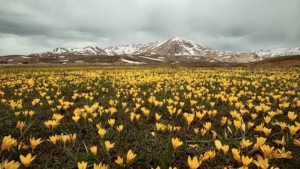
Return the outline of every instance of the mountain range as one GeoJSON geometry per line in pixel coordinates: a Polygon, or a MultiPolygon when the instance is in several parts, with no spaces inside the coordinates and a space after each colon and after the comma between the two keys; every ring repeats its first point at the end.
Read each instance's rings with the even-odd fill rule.
{"type": "Polygon", "coordinates": [[[21,56],[21,58],[29,60],[38,60],[38,62],[51,63],[55,63],[63,61],[76,62],[76,60],[83,60],[83,62],[116,63],[142,64],[153,63],[184,63],[207,62],[219,62],[242,63],[254,62],[268,58],[279,56],[294,55],[300,55],[300,47],[296,48],[267,49],[256,50],[244,52],[221,51],[212,49],[202,44],[199,44],[184,38],[176,36],[172,36],[166,39],[146,44],[131,44],[112,46],[102,49],[98,47],[89,46],[82,48],[72,48],[58,47],[53,50],[40,53],[35,53],[25,56],[21,56]]]}

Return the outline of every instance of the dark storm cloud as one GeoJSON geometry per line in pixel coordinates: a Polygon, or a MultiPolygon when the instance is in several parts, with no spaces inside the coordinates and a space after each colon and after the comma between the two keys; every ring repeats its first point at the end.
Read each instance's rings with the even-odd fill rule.
{"type": "Polygon", "coordinates": [[[276,48],[281,47],[293,47],[300,46],[300,24],[299,20],[300,12],[300,0],[294,0],[285,1],[277,0],[267,0],[263,1],[259,0],[246,1],[226,0],[222,1],[216,0],[123,0],[115,0],[111,1],[101,0],[79,0],[75,1],[71,0],[53,0],[49,1],[33,0],[22,1],[12,0],[0,0],[1,4],[6,4],[0,6],[0,55],[20,53],[25,54],[50,50],[56,47],[82,47],[90,45],[95,45],[103,48],[112,45],[128,43],[146,43],[164,39],[173,35],[181,36],[196,42],[204,44],[214,49],[239,51],[244,50],[276,48]]]}

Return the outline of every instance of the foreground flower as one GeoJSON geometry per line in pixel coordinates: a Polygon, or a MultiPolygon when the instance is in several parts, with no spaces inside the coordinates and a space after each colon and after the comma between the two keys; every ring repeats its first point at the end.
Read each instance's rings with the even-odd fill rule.
{"type": "MultiPolygon", "coordinates": [[[[212,160],[215,156],[216,154],[214,149],[213,151],[211,150],[207,151],[204,153],[204,156],[208,155],[209,159],[212,160]]],[[[202,159],[201,160],[202,162],[202,159]]]]}
{"type": "Polygon", "coordinates": [[[285,158],[290,159],[293,157],[291,156],[292,152],[290,151],[285,151],[285,147],[282,147],[282,149],[279,149],[279,148],[273,151],[272,150],[272,155],[271,157],[276,159],[280,159],[285,158]]]}
{"type": "Polygon", "coordinates": [[[127,164],[131,162],[136,156],[137,155],[133,153],[131,149],[130,149],[127,154],[126,162],[127,164]]]}
{"type": "Polygon", "coordinates": [[[186,119],[188,126],[189,127],[191,123],[194,119],[194,114],[188,114],[188,117],[187,115],[186,119]]]}
{"type": "Polygon", "coordinates": [[[174,151],[175,150],[184,143],[177,138],[172,138],[172,143],[174,151]]]}
{"type": "Polygon", "coordinates": [[[56,113],[53,114],[53,119],[55,119],[58,123],[64,116],[63,115],[56,113]]]}
{"type": "Polygon", "coordinates": [[[72,136],[72,134],[69,134],[69,138],[70,138],[69,142],[73,144],[75,143],[77,136],[77,134],[75,132],[72,136]]]}
{"type": "Polygon", "coordinates": [[[215,142],[214,142],[217,150],[220,150],[222,146],[222,144],[220,140],[215,140],[215,142]]]}
{"type": "Polygon", "coordinates": [[[224,145],[220,148],[223,150],[224,155],[226,155],[229,150],[229,145],[224,145]]]}
{"type": "Polygon", "coordinates": [[[291,122],[295,121],[296,117],[297,119],[297,114],[294,113],[296,112],[289,111],[288,113],[288,117],[291,122]]]}
{"type": "Polygon", "coordinates": [[[101,138],[105,138],[104,137],[106,133],[106,130],[101,128],[98,130],[98,134],[99,134],[101,138]]]}
{"type": "Polygon", "coordinates": [[[156,121],[159,121],[161,119],[162,115],[159,115],[157,112],[155,115],[156,121]]]}
{"type": "Polygon", "coordinates": [[[196,169],[201,165],[201,161],[198,161],[198,160],[197,156],[194,156],[192,160],[190,156],[188,156],[188,164],[190,168],[191,169],[196,169]]]}
{"type": "Polygon", "coordinates": [[[277,143],[279,145],[285,146],[286,144],[284,135],[281,140],[274,140],[273,142],[277,143]]]}
{"type": "Polygon", "coordinates": [[[243,168],[248,168],[248,165],[252,162],[253,158],[249,158],[248,156],[242,156],[242,160],[243,168]]]}
{"type": "Polygon", "coordinates": [[[94,169],[108,169],[108,165],[100,163],[98,164],[94,163],[94,169]]]}
{"type": "Polygon", "coordinates": [[[266,127],[263,127],[262,130],[264,133],[266,137],[268,137],[272,130],[270,127],[270,129],[266,127]]]}
{"type": "Polygon", "coordinates": [[[257,140],[255,145],[253,147],[252,152],[254,152],[260,149],[259,148],[259,147],[264,144],[265,144],[266,140],[268,139],[264,137],[257,137],[256,140],[257,140]]]}
{"type": "Polygon", "coordinates": [[[123,129],[123,125],[119,125],[118,127],[117,125],[117,129],[119,133],[121,133],[123,129]]]}
{"type": "Polygon", "coordinates": [[[53,143],[55,145],[58,139],[58,135],[52,135],[54,136],[49,136],[49,141],[53,143]]]}
{"type": "Polygon", "coordinates": [[[80,118],[80,116],[78,115],[74,115],[76,116],[72,116],[72,119],[76,124],[80,118]]]}
{"type": "Polygon", "coordinates": [[[110,149],[113,148],[115,143],[110,143],[110,141],[105,141],[106,152],[107,151],[108,153],[110,149]]]}
{"type": "Polygon", "coordinates": [[[42,138],[37,139],[33,138],[30,138],[30,142],[32,150],[33,152],[34,150],[37,146],[38,145],[42,142],[41,139],[42,138]]]}
{"type": "Polygon", "coordinates": [[[78,162],[78,169],[86,169],[87,167],[87,162],[81,161],[83,162],[78,162]]]}
{"type": "Polygon", "coordinates": [[[289,126],[288,127],[290,131],[290,135],[293,136],[294,136],[299,129],[300,128],[294,125],[291,125],[289,126]]]}
{"type": "Polygon", "coordinates": [[[25,157],[22,155],[20,155],[20,158],[21,162],[26,168],[30,166],[30,163],[34,160],[36,156],[32,157],[31,153],[27,154],[27,156],[25,157]]]}
{"type": "Polygon", "coordinates": [[[257,161],[255,160],[252,161],[256,166],[261,168],[262,169],[267,169],[269,167],[268,158],[263,159],[259,154],[257,161]]]}
{"type": "Polygon", "coordinates": [[[54,128],[59,124],[58,121],[54,120],[49,120],[44,122],[45,126],[49,129],[53,129],[54,128]]]}
{"type": "Polygon", "coordinates": [[[252,141],[251,143],[250,140],[245,140],[244,137],[240,143],[241,148],[246,148],[251,145],[252,145],[252,141]]]}
{"type": "Polygon", "coordinates": [[[300,147],[300,140],[296,140],[296,138],[293,142],[293,144],[294,144],[299,147],[300,147]]]}
{"type": "Polygon", "coordinates": [[[13,159],[12,161],[8,162],[5,161],[4,166],[5,169],[16,169],[20,167],[20,164],[17,160],[16,163],[13,159]]]}
{"type": "Polygon", "coordinates": [[[25,122],[23,121],[18,121],[16,127],[17,129],[18,127],[21,133],[22,133],[22,131],[25,125],[25,122]]]}
{"type": "Polygon", "coordinates": [[[123,166],[123,157],[122,159],[119,155],[115,161],[119,166],[123,166]]]}
{"type": "Polygon", "coordinates": [[[274,149],[274,147],[270,147],[270,146],[265,144],[261,146],[260,147],[260,148],[263,153],[265,158],[269,158],[271,154],[274,149]]]}
{"type": "Polygon", "coordinates": [[[241,163],[240,152],[238,149],[234,148],[233,147],[232,152],[233,157],[237,162],[241,163]]]}
{"type": "Polygon", "coordinates": [[[241,121],[239,120],[234,120],[234,125],[237,132],[240,128],[241,126],[241,121]]]}
{"type": "Polygon", "coordinates": [[[93,154],[96,155],[97,153],[97,146],[92,146],[90,149],[93,154]]]}
{"type": "Polygon", "coordinates": [[[109,119],[108,122],[111,127],[113,127],[115,123],[115,119],[109,119]]]}
{"type": "Polygon", "coordinates": [[[15,144],[17,141],[16,139],[15,141],[15,139],[11,137],[11,135],[7,136],[6,135],[3,139],[1,148],[1,152],[7,149],[9,150],[11,146],[15,144]]]}

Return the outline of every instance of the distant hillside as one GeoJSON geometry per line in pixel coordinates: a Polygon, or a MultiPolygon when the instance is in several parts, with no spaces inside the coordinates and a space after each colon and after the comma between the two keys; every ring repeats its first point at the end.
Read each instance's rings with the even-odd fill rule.
{"type": "Polygon", "coordinates": [[[300,55],[294,55],[290,56],[282,56],[270,58],[263,60],[255,62],[248,63],[245,65],[250,66],[300,66],[300,55]]]}

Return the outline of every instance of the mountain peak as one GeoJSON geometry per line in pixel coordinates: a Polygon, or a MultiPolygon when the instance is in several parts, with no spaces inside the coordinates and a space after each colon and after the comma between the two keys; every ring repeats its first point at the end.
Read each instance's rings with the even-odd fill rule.
{"type": "Polygon", "coordinates": [[[191,40],[185,39],[185,38],[174,35],[168,38],[169,39],[173,41],[188,41],[193,42],[191,40]]]}
{"type": "Polygon", "coordinates": [[[155,42],[156,43],[150,43],[144,46],[139,50],[139,54],[146,54],[165,55],[179,55],[196,56],[194,55],[202,56],[206,55],[207,52],[211,50],[211,49],[201,44],[198,44],[194,42],[181,37],[175,36],[174,35],[164,40],[155,42]]]}

